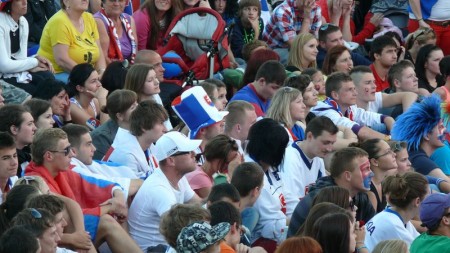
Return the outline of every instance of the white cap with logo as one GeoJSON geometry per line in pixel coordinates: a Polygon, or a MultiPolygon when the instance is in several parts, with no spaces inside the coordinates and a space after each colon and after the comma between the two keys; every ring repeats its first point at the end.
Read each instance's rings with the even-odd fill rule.
{"type": "Polygon", "coordinates": [[[200,145],[202,141],[200,140],[192,140],[187,137],[183,134],[179,132],[175,131],[171,131],[166,133],[159,138],[155,145],[156,151],[155,156],[159,162],[179,152],[186,152],[195,151],[200,145]]]}

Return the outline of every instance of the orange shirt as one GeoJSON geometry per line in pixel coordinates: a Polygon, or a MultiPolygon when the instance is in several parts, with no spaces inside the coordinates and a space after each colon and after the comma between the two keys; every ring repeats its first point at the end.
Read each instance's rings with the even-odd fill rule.
{"type": "Polygon", "coordinates": [[[220,244],[220,253],[236,253],[234,249],[228,245],[225,241],[222,241],[220,244]]]}

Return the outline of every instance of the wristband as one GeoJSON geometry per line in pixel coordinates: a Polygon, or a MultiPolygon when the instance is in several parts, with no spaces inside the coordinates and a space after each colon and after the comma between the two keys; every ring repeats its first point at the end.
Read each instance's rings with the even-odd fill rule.
{"type": "Polygon", "coordinates": [[[425,20],[422,18],[416,20],[419,22],[425,20]]]}

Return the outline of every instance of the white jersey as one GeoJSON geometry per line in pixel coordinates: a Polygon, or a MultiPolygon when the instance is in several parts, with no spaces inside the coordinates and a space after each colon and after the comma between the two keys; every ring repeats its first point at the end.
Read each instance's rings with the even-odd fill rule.
{"type": "MultiPolygon", "coordinates": [[[[274,240],[281,244],[286,228],[286,203],[283,192],[283,183],[272,167],[264,174],[264,185],[258,198],[253,207],[259,212],[259,220],[252,233],[251,241],[254,242],[261,237],[268,239],[274,240]]],[[[256,162],[248,156],[245,156],[245,161],[248,162],[256,162]]]]}
{"type": "Polygon", "coordinates": [[[356,125],[365,126],[372,126],[377,124],[381,124],[381,114],[375,112],[367,111],[361,108],[359,108],[355,105],[350,106],[350,110],[351,110],[354,118],[350,119],[344,116],[331,106],[323,102],[319,101],[317,105],[310,110],[317,116],[325,116],[331,119],[335,125],[340,126],[344,126],[350,128],[356,125]]]}
{"type": "Polygon", "coordinates": [[[396,212],[391,209],[387,209],[377,214],[370,220],[366,223],[365,246],[368,248],[369,252],[372,252],[376,245],[380,242],[384,240],[397,239],[403,240],[407,244],[409,248],[414,239],[420,235],[409,220],[406,225],[406,227],[401,218],[396,212]]]}
{"type": "Polygon", "coordinates": [[[159,231],[159,227],[161,216],[175,204],[182,203],[186,203],[194,197],[195,193],[191,188],[186,178],[182,177],[178,184],[178,190],[174,189],[161,169],[158,169],[146,179],[136,195],[129,209],[128,223],[130,236],[134,239],[140,248],[145,252],[148,247],[160,244],[164,244],[168,245],[159,231]]]}
{"type": "Polygon", "coordinates": [[[135,174],[135,178],[145,178],[155,170],[159,165],[156,159],[152,153],[152,149],[154,149],[154,144],[147,150],[143,151],[138,141],[136,136],[132,135],[129,131],[122,128],[119,128],[116,135],[114,140],[110,148],[102,160],[105,161],[117,163],[128,167],[132,169],[135,174]]]}
{"type": "Polygon", "coordinates": [[[298,145],[301,142],[296,142],[287,147],[283,163],[281,166],[281,174],[285,189],[287,204],[287,216],[290,217],[298,203],[306,194],[306,187],[312,183],[315,183],[317,179],[326,175],[324,162],[322,158],[318,157],[315,157],[311,160],[305,155],[298,145]]]}
{"type": "Polygon", "coordinates": [[[368,111],[374,112],[378,112],[382,108],[383,101],[382,96],[382,92],[376,92],[375,95],[375,101],[372,101],[368,102],[368,108],[362,108],[365,109],[368,111]]]}

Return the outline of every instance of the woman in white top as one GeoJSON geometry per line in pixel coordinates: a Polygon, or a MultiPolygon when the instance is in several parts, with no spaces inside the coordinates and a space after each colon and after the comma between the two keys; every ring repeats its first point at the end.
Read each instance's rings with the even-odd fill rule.
{"type": "Polygon", "coordinates": [[[408,172],[402,175],[390,176],[385,179],[383,185],[383,191],[387,197],[388,207],[383,211],[374,216],[366,225],[366,230],[365,243],[370,253],[380,241],[391,239],[400,239],[406,242],[410,246],[412,242],[419,234],[410,221],[419,214],[419,208],[422,201],[429,193],[429,188],[427,179],[421,174],[414,172],[408,172]]]}
{"type": "Polygon", "coordinates": [[[48,78],[53,78],[52,72],[54,71],[51,63],[45,58],[40,56],[32,57],[27,57],[27,48],[29,29],[28,23],[24,16],[27,12],[27,1],[23,0],[7,0],[0,3],[0,78],[9,83],[24,90],[32,95],[36,89],[36,86],[39,82],[48,78]]]}

